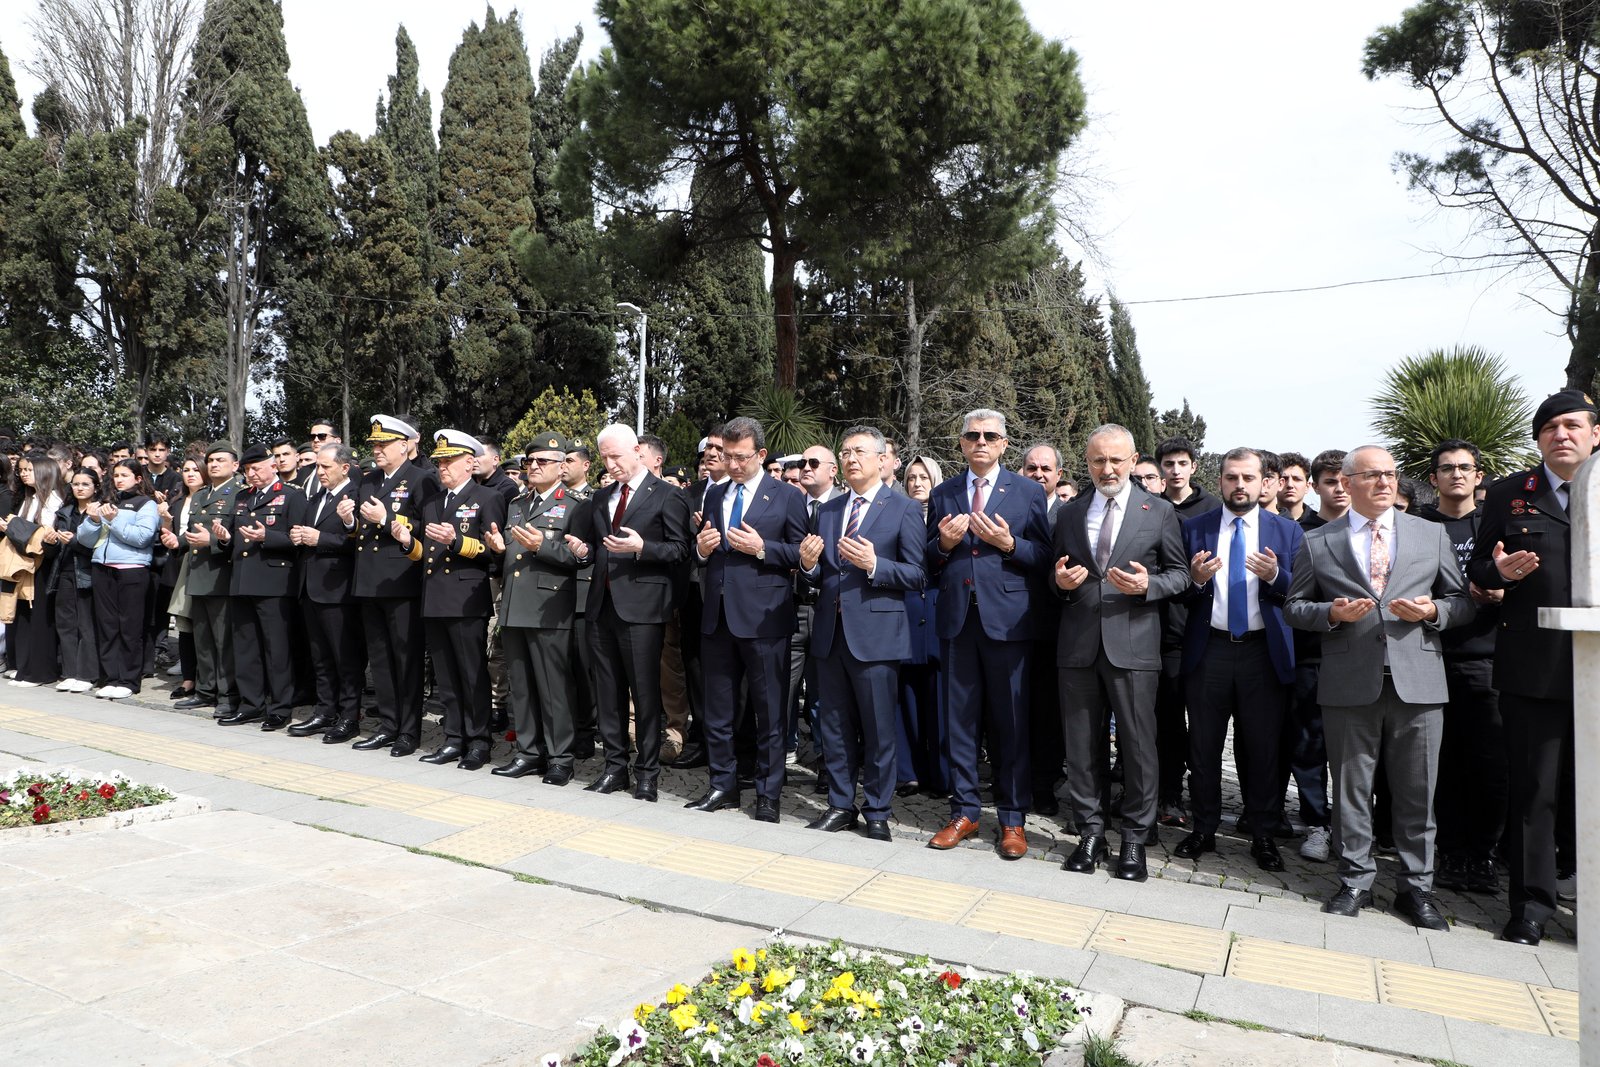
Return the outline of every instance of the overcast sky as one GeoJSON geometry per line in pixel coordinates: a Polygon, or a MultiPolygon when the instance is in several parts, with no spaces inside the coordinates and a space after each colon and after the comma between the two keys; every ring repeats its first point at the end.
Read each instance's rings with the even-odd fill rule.
{"type": "MultiPolygon", "coordinates": [[[[1506,357],[1534,401],[1562,385],[1567,348],[1558,320],[1528,299],[1535,282],[1482,273],[1297,294],[1175,303],[1143,303],[1182,297],[1322,285],[1448,270],[1458,265],[1442,255],[1471,249],[1468,220],[1419,202],[1390,169],[1394,151],[1422,143],[1412,99],[1397,86],[1368,83],[1360,72],[1361,46],[1372,29],[1397,17],[1407,0],[1354,0],[1312,8],[1239,0],[1221,7],[1159,0],[1137,6],[1023,0],[1035,28],[1076,48],[1088,93],[1092,124],[1068,162],[1098,179],[1088,229],[1097,235],[1101,266],[1091,276],[1129,303],[1157,408],[1177,407],[1186,398],[1208,422],[1207,448],[1220,452],[1239,443],[1308,453],[1370,439],[1369,400],[1385,370],[1405,356],[1436,347],[1475,343],[1506,357]]],[[[404,22],[419,48],[422,77],[437,111],[451,53],[468,23],[484,16],[479,0],[283,0],[292,78],[303,94],[319,144],[341,128],[371,133],[376,101],[393,69],[394,28],[404,22]]],[[[533,64],[555,40],[585,26],[584,59],[595,55],[602,37],[589,0],[544,0],[519,5],[533,64]]],[[[27,24],[33,0],[5,0],[0,5],[0,45],[12,63],[26,107],[40,87],[20,66],[34,49],[27,24]]]]}

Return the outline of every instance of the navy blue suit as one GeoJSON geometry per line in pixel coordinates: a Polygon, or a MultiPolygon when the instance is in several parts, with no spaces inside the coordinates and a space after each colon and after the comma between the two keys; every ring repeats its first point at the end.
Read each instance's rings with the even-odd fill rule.
{"type": "Polygon", "coordinates": [[[967,469],[937,486],[930,496],[927,520],[927,566],[930,580],[937,583],[936,631],[942,642],[942,690],[949,726],[947,738],[951,783],[951,816],[977,820],[981,810],[976,780],[979,726],[984,725],[992,768],[996,808],[1002,826],[1020,826],[1032,801],[1028,738],[1028,682],[1026,666],[1035,631],[1029,600],[1030,578],[1035,571],[1050,564],[1050,539],[1045,492],[1039,484],[996,465],[989,473],[982,511],[991,518],[1004,518],[1016,543],[1008,556],[970,531],[948,551],[941,549],[939,523],[948,516],[970,513],[971,503],[967,469]]]}
{"type": "Polygon", "coordinates": [[[853,809],[857,771],[861,772],[865,797],[863,812],[868,820],[888,820],[896,783],[896,721],[899,663],[911,656],[911,637],[904,591],[921,589],[926,579],[923,567],[925,529],[920,506],[908,497],[879,489],[870,504],[860,509],[857,536],[871,542],[877,560],[872,575],[840,556],[839,541],[857,494],[848,491],[821,506],[816,528],[825,545],[816,567],[804,577],[819,588],[811,636],[811,655],[817,660],[820,697],[818,725],[827,766],[831,808],[853,809]]]}
{"type": "MultiPolygon", "coordinates": [[[[1279,568],[1272,582],[1255,581],[1262,627],[1237,640],[1213,622],[1217,583],[1229,581],[1226,567],[1202,586],[1190,586],[1182,666],[1189,720],[1190,786],[1195,832],[1215,833],[1221,818],[1221,761],[1229,720],[1235,720],[1234,749],[1245,809],[1256,828],[1275,825],[1281,800],[1280,744],[1295,676],[1294,638],[1282,613],[1292,579],[1292,565],[1305,538],[1298,523],[1262,509],[1257,512],[1257,551],[1274,553],[1279,568]]],[[[1188,558],[1203,550],[1217,557],[1223,525],[1231,528],[1236,515],[1226,508],[1189,519],[1181,527],[1188,558]]]]}
{"type": "Polygon", "coordinates": [[[705,567],[702,586],[701,649],[706,697],[703,723],[712,790],[737,791],[737,771],[733,737],[735,716],[740,703],[741,682],[747,682],[757,738],[757,794],[776,803],[784,781],[788,643],[797,623],[792,573],[798,566],[798,547],[808,531],[804,492],[764,474],[746,494],[741,522],[755,530],[763,540],[764,559],[730,548],[725,537],[723,504],[727,494],[738,492],[738,483],[731,481],[712,487],[706,495],[703,518],[724,534],[724,543],[702,562],[705,567]]]}

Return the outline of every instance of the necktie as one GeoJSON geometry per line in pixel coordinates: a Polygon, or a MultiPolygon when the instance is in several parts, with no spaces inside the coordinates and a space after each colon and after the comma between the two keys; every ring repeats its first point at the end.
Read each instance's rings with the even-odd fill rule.
{"type": "Polygon", "coordinates": [[[630,492],[630,487],[629,483],[624,483],[621,488],[619,501],[611,522],[611,529],[614,534],[622,528],[630,492]]]}
{"type": "Polygon", "coordinates": [[[987,478],[975,478],[971,506],[971,513],[977,513],[983,510],[985,499],[984,490],[987,485],[987,478]]]}
{"type": "Polygon", "coordinates": [[[861,511],[866,502],[860,495],[854,497],[846,526],[845,537],[855,537],[859,530],[860,524],[861,511]]]}
{"type": "Polygon", "coordinates": [[[1245,565],[1246,549],[1243,516],[1234,518],[1234,528],[1230,544],[1227,617],[1230,635],[1237,639],[1243,637],[1248,631],[1247,569],[1245,565]]]}
{"type": "Polygon", "coordinates": [[[808,533],[817,533],[817,517],[820,506],[820,502],[814,499],[809,502],[808,533]]]}
{"type": "MultiPolygon", "coordinates": [[[[740,482],[737,486],[733,505],[728,525],[729,530],[739,527],[743,523],[745,485],[740,482]]],[[[731,550],[725,531],[724,542],[725,549],[731,550]]]]}
{"type": "Polygon", "coordinates": [[[1371,587],[1380,597],[1383,593],[1387,582],[1390,563],[1390,549],[1384,537],[1382,528],[1375,519],[1368,522],[1372,532],[1369,575],[1371,587]]]}
{"type": "Polygon", "coordinates": [[[314,526],[320,523],[320,519],[325,505],[331,494],[325,491],[318,497],[318,503],[313,522],[314,526]]]}
{"type": "Polygon", "coordinates": [[[1114,527],[1114,518],[1118,502],[1113,498],[1108,498],[1106,504],[1095,550],[1096,567],[1102,576],[1108,571],[1113,541],[1114,527]]]}

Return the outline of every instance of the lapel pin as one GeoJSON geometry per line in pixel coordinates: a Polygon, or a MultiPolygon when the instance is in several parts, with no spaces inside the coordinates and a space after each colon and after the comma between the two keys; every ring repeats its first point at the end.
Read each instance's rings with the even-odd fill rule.
{"type": "Polygon", "coordinates": [[[1145,511],[1151,510],[1149,503],[1145,503],[1141,505],[1141,509],[1145,511]]]}

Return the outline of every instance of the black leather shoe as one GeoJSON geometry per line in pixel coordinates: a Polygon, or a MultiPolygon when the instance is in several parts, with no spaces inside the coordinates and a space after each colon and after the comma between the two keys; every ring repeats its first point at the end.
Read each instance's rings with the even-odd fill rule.
{"type": "Polygon", "coordinates": [[[348,741],[359,733],[359,723],[351,718],[338,721],[324,731],[321,743],[328,744],[339,744],[348,741]]]}
{"type": "Polygon", "coordinates": [[[1374,906],[1371,892],[1366,890],[1358,890],[1348,885],[1342,885],[1340,889],[1322,908],[1323,913],[1352,917],[1358,916],[1360,909],[1374,906]]]}
{"type": "Polygon", "coordinates": [[[1544,935],[1543,925],[1533,920],[1521,918],[1511,918],[1501,932],[1501,939],[1507,942],[1532,946],[1536,946],[1540,944],[1544,935]]]}
{"type": "Polygon", "coordinates": [[[895,790],[895,795],[902,798],[911,796],[917,794],[920,790],[920,784],[916,779],[898,784],[895,790]]]}
{"type": "Polygon", "coordinates": [[[1054,816],[1059,814],[1060,806],[1058,799],[1052,795],[1041,799],[1037,793],[1031,807],[1031,812],[1043,816],[1054,816]]]}
{"type": "Polygon", "coordinates": [[[555,786],[564,786],[570,783],[573,777],[573,770],[569,767],[557,766],[549,769],[543,776],[541,780],[544,784],[555,786]]]}
{"type": "Polygon", "coordinates": [[[193,695],[195,691],[193,688],[186,688],[180,685],[169,692],[169,699],[176,701],[185,699],[193,695]]]}
{"type": "Polygon", "coordinates": [[[1432,893],[1416,890],[1411,890],[1397,894],[1394,904],[1394,911],[1413,922],[1416,927],[1438,931],[1449,931],[1449,924],[1438,908],[1438,902],[1432,893]]]}
{"type": "Polygon", "coordinates": [[[681,751],[678,757],[671,761],[668,766],[674,769],[691,769],[706,766],[708,762],[703,746],[688,746],[681,751]]]}
{"type": "Polygon", "coordinates": [[[1256,860],[1260,869],[1270,872],[1280,872],[1284,870],[1284,863],[1275,841],[1272,836],[1258,836],[1253,839],[1251,847],[1251,853],[1256,860]]]}
{"type": "Polygon", "coordinates": [[[780,820],[778,803],[774,800],[757,797],[755,809],[752,817],[757,821],[769,823],[778,823],[780,820]]]}
{"type": "Polygon", "coordinates": [[[655,803],[658,799],[658,789],[656,780],[641,780],[635,782],[632,795],[634,799],[646,802],[655,803]]]}
{"type": "Polygon", "coordinates": [[[441,765],[458,761],[466,754],[460,746],[450,745],[445,745],[419,758],[420,762],[436,765],[441,765]]]}
{"type": "Polygon", "coordinates": [[[628,789],[630,785],[630,780],[627,772],[609,772],[604,774],[589,785],[584,790],[605,794],[628,789]]]}
{"type": "Polygon", "coordinates": [[[262,720],[260,728],[262,732],[273,732],[277,730],[282,729],[288,725],[290,721],[289,717],[285,716],[268,716],[262,720]]]}
{"type": "Polygon", "coordinates": [[[214,701],[211,701],[195,696],[190,695],[176,700],[173,705],[173,709],[184,710],[214,705],[214,701]]]}
{"type": "Polygon", "coordinates": [[[866,824],[866,837],[871,840],[887,842],[893,840],[889,824],[886,820],[877,820],[867,819],[866,824]]]}
{"type": "Polygon", "coordinates": [[[816,819],[806,824],[806,829],[817,830],[831,833],[846,829],[853,828],[857,825],[858,813],[855,809],[845,809],[830,807],[816,819]]]}
{"type": "Polygon", "coordinates": [[[1143,843],[1124,840],[1114,875],[1117,879],[1144,882],[1148,876],[1145,855],[1145,847],[1143,843]]]}
{"type": "Polygon", "coordinates": [[[1490,859],[1468,861],[1466,868],[1466,890],[1470,892],[1497,895],[1499,891],[1499,878],[1494,861],[1490,859]]]}
{"type": "Polygon", "coordinates": [[[489,762],[490,752],[489,747],[475,744],[471,746],[458,762],[458,768],[469,771],[479,770],[489,762]]]}
{"type": "Polygon", "coordinates": [[[737,809],[740,805],[740,793],[736,790],[720,790],[712,789],[698,799],[685,804],[685,808],[698,811],[713,812],[730,808],[737,809]]]}
{"type": "Polygon", "coordinates": [[[397,739],[394,735],[382,732],[378,732],[364,740],[353,743],[351,747],[355,750],[368,751],[388,747],[396,743],[397,739]]]}
{"type": "Polygon", "coordinates": [[[580,760],[592,758],[596,752],[594,740],[590,737],[575,740],[571,750],[574,758],[580,760]]]}
{"type": "Polygon", "coordinates": [[[408,756],[414,753],[418,747],[418,743],[410,740],[396,740],[390,748],[389,752],[390,756],[395,758],[408,756]]]}
{"type": "Polygon", "coordinates": [[[508,762],[493,769],[491,773],[496,776],[501,776],[511,778],[518,778],[533,774],[543,774],[547,768],[547,760],[536,757],[516,756],[508,762]]]}
{"type": "Polygon", "coordinates": [[[219,722],[223,719],[234,715],[237,711],[236,706],[230,703],[220,703],[213,708],[212,714],[213,719],[219,722]]]}
{"type": "Polygon", "coordinates": [[[1194,859],[1207,852],[1216,852],[1215,833],[1192,831],[1174,848],[1173,855],[1178,858],[1189,859],[1194,859]]]}
{"type": "Polygon", "coordinates": [[[220,725],[229,726],[246,724],[262,721],[265,717],[263,712],[259,711],[248,712],[244,711],[235,711],[217,720],[220,725]]]}
{"type": "Polygon", "coordinates": [[[756,785],[756,781],[753,771],[752,773],[738,772],[736,780],[738,788],[742,790],[754,790],[756,785]]]}
{"type": "Polygon", "coordinates": [[[333,716],[318,714],[292,725],[285,731],[289,737],[306,737],[321,733],[328,728],[334,725],[335,721],[333,716]]]}
{"type": "Polygon", "coordinates": [[[1063,869],[1075,873],[1093,873],[1098,863],[1105,860],[1108,854],[1107,844],[1103,836],[1090,834],[1082,837],[1077,848],[1063,864],[1063,869]]]}
{"type": "Polygon", "coordinates": [[[1467,861],[1464,855],[1452,854],[1443,857],[1435,872],[1434,884],[1436,888],[1455,890],[1464,890],[1467,886],[1467,861]]]}

